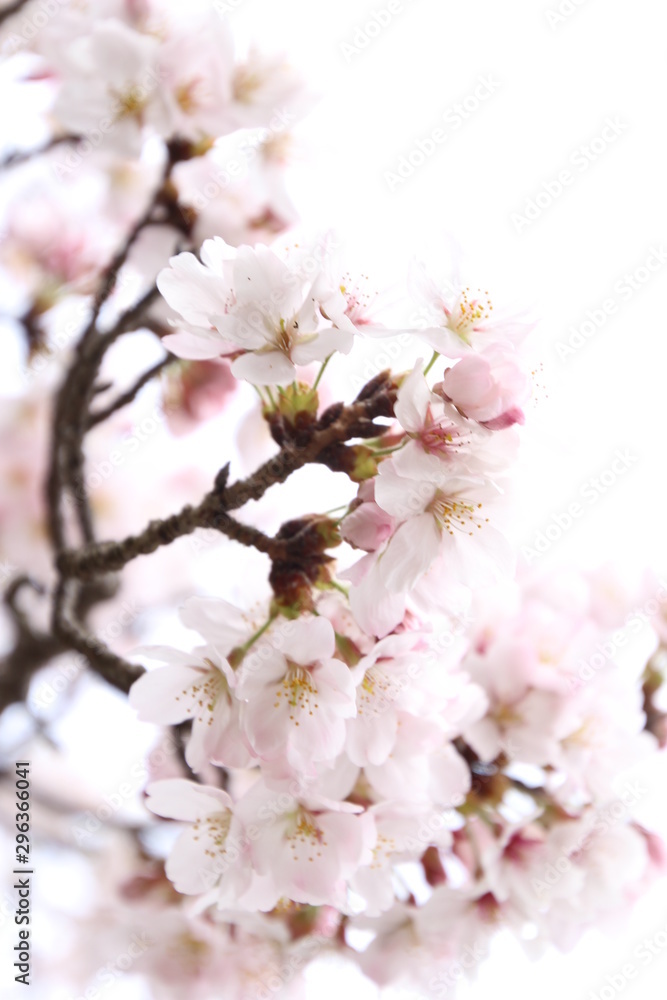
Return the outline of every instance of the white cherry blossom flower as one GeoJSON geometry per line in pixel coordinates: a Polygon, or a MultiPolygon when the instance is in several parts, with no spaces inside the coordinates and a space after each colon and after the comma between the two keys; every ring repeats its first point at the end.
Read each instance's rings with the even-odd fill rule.
{"type": "Polygon", "coordinates": [[[413,262],[410,274],[410,288],[415,298],[428,316],[428,325],[414,332],[435,350],[449,358],[463,357],[496,342],[516,344],[524,338],[531,328],[530,324],[512,317],[496,316],[488,291],[476,290],[460,285],[458,280],[442,289],[427,273],[423,263],[413,262]]]}
{"type": "Polygon", "coordinates": [[[328,904],[340,907],[345,905],[348,881],[359,867],[371,860],[376,834],[373,817],[360,806],[311,796],[299,799],[286,792],[272,791],[260,780],[237,805],[238,813],[247,829],[253,833],[250,845],[253,867],[260,878],[255,887],[256,899],[261,901],[260,909],[271,909],[281,897],[312,905],[328,904]]]}
{"type": "Polygon", "coordinates": [[[166,873],[178,891],[187,894],[201,894],[215,889],[215,896],[220,906],[234,906],[250,883],[252,873],[248,861],[248,840],[235,814],[231,797],[220,789],[180,779],[168,779],[152,783],[147,790],[147,806],[158,815],[188,823],[173,847],[167,860],[166,873]]]}
{"type": "MultiPolygon", "coordinates": [[[[398,522],[399,526],[387,543],[380,556],[383,580],[387,590],[395,592],[412,588],[439,556],[446,558],[459,582],[471,585],[478,581],[482,561],[492,573],[499,559],[505,556],[508,545],[501,533],[490,522],[488,515],[500,493],[491,481],[469,476],[443,476],[433,481],[420,480],[417,472],[414,478],[398,474],[391,462],[383,462],[376,482],[375,502],[398,522]]],[[[411,468],[407,462],[402,470],[406,473],[411,468]]]]}
{"type": "Polygon", "coordinates": [[[130,694],[130,704],[137,712],[141,720],[169,726],[191,719],[192,728],[185,751],[186,761],[195,772],[201,771],[209,762],[236,767],[246,767],[253,758],[239,724],[240,704],[235,695],[237,677],[226,659],[213,646],[201,646],[190,654],[162,647],[147,648],[143,654],[162,661],[165,666],[146,672],[133,685],[130,694]]]}
{"type": "Polygon", "coordinates": [[[313,290],[315,278],[297,264],[291,266],[265,246],[231,248],[220,238],[203,243],[201,264],[188,252],[174,257],[158,277],[158,286],[167,302],[189,323],[201,328],[165,338],[165,344],[179,356],[203,358],[236,353],[231,370],[236,376],[258,384],[286,384],[295,378],[296,366],[324,360],[335,351],[349,353],[354,335],[325,322],[313,290]]]}
{"type": "Polygon", "coordinates": [[[355,686],[350,670],[341,660],[334,658],[335,638],[333,627],[324,617],[298,618],[290,635],[282,636],[278,648],[272,645],[270,635],[262,645],[262,654],[253,659],[253,669],[242,667],[237,691],[238,697],[245,700],[242,721],[247,739],[257,757],[268,760],[284,759],[296,771],[307,771],[314,762],[333,761],[343,748],[345,737],[345,720],[355,714],[355,686]]]}
{"type": "Polygon", "coordinates": [[[55,115],[62,125],[76,134],[86,134],[101,129],[103,133],[103,148],[124,155],[132,156],[139,153],[144,139],[144,129],[148,124],[161,135],[170,133],[171,118],[161,83],[159,61],[160,42],[156,38],[141,33],[119,21],[109,19],[94,23],[90,34],[79,37],[69,45],[66,55],[68,64],[54,110],[55,115]]]}

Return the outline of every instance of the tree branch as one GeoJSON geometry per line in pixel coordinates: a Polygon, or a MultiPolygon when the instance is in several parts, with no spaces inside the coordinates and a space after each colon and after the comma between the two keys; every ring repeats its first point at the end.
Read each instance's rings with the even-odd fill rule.
{"type": "Polygon", "coordinates": [[[111,651],[104,643],[95,636],[87,632],[77,619],[75,614],[70,613],[68,605],[80,595],[80,590],[72,588],[72,581],[61,580],[57,586],[53,604],[52,627],[53,635],[60,640],[65,648],[77,651],[84,655],[93,671],[113,686],[124,693],[128,693],[131,686],[144,672],[143,668],[130,663],[111,651]]]}
{"type": "MultiPolygon", "coordinates": [[[[49,533],[56,553],[63,551],[66,546],[65,528],[62,510],[62,501],[66,490],[73,491],[78,481],[82,481],[84,468],[83,441],[87,430],[90,403],[95,393],[95,383],[104,355],[113,342],[139,322],[143,313],[159,294],[156,285],[152,286],[135,305],[121,315],[110,330],[100,335],[97,326],[100,311],[113,290],[119,272],[125,262],[134,243],[160,202],[173,165],[170,158],[165,166],[161,183],[154,192],[143,214],[136,222],[103,274],[100,286],[94,300],[90,318],[77,344],[75,356],[57,396],[54,420],[51,460],[46,489],[49,533]]],[[[91,544],[94,540],[94,524],[86,497],[76,505],[77,517],[84,542],[91,544]]]]}
{"type": "Polygon", "coordinates": [[[151,367],[127,390],[106,407],[88,416],[87,425],[88,430],[106,420],[114,413],[133,402],[141,389],[165,368],[175,360],[174,355],[169,355],[151,367]]]}
{"type": "MultiPolygon", "coordinates": [[[[229,511],[240,508],[249,500],[258,499],[273,485],[283,482],[296,470],[308,464],[317,462],[319,457],[331,444],[359,436],[382,435],[388,428],[373,422],[376,416],[388,416],[392,410],[395,390],[387,371],[372,381],[376,384],[372,392],[347,407],[335,407],[335,418],[329,422],[328,411],[323,414],[308,443],[301,447],[290,445],[283,448],[279,454],[262,465],[248,478],[226,487],[227,466],[219,476],[215,486],[197,507],[187,505],[179,512],[164,519],[151,521],[143,531],[118,542],[105,542],[87,546],[80,550],[62,551],[57,560],[58,569],[66,577],[89,579],[99,574],[119,570],[136,557],[149,554],[198,528],[214,528],[241,540],[241,532],[249,539],[255,530],[234,521],[227,516],[229,511]]],[[[277,542],[258,533],[254,536],[262,551],[269,551],[277,542]]]]}

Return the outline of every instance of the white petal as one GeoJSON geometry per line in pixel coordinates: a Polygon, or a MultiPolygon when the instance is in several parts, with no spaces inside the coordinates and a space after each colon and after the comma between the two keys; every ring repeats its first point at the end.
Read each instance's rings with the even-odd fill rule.
{"type": "Polygon", "coordinates": [[[294,380],[296,373],[295,367],[289,359],[280,351],[269,351],[265,353],[248,353],[238,358],[232,363],[231,370],[236,378],[243,379],[257,385],[278,385],[287,384],[294,380]]]}
{"type": "Polygon", "coordinates": [[[232,799],[227,793],[212,786],[199,785],[185,779],[166,779],[149,784],[146,790],[147,794],[146,806],[158,815],[176,820],[191,821],[233,807],[232,799]]]}
{"type": "Polygon", "coordinates": [[[183,666],[165,666],[146,672],[132,685],[129,696],[129,702],[142,721],[168,725],[179,723],[187,717],[192,698],[189,692],[192,684],[199,677],[199,671],[183,666]]]}
{"type": "Polygon", "coordinates": [[[331,659],[335,651],[335,635],[333,627],[329,621],[323,617],[313,616],[309,618],[302,618],[296,621],[294,631],[285,637],[282,647],[284,654],[300,665],[307,666],[320,660],[331,659]]]}
{"type": "Polygon", "coordinates": [[[429,482],[421,482],[398,474],[390,463],[384,461],[380,467],[380,472],[375,481],[375,502],[385,511],[400,520],[415,516],[423,511],[433,498],[436,491],[435,485],[429,482]]]}
{"type": "Polygon", "coordinates": [[[430,566],[439,554],[441,537],[432,515],[427,513],[410,520],[401,525],[389,542],[379,561],[379,569],[388,590],[393,592],[409,590],[430,566]]]}
{"type": "Polygon", "coordinates": [[[414,369],[405,380],[398,391],[395,415],[404,429],[415,434],[422,429],[432,394],[423,374],[423,361],[419,358],[414,369]]]}
{"type": "Polygon", "coordinates": [[[163,345],[171,352],[177,356],[186,360],[207,360],[222,356],[225,351],[225,346],[220,336],[215,332],[202,331],[204,332],[179,331],[179,332],[165,336],[162,340],[163,345]]]}
{"type": "Polygon", "coordinates": [[[159,290],[169,305],[178,312],[189,322],[203,326],[208,326],[209,317],[224,314],[226,310],[230,292],[219,276],[204,265],[191,253],[185,252],[170,258],[170,265],[159,272],[156,282],[159,290]]]}
{"type": "Polygon", "coordinates": [[[187,600],[179,612],[180,619],[186,627],[195,630],[213,644],[225,650],[224,656],[237,646],[241,645],[248,639],[250,632],[249,625],[242,616],[242,612],[235,606],[220,598],[193,597],[187,600]]]}
{"type": "Polygon", "coordinates": [[[331,354],[335,352],[346,354],[351,350],[354,338],[352,334],[332,327],[319,332],[312,339],[304,340],[296,344],[291,353],[294,363],[298,365],[306,365],[315,361],[323,361],[331,354]]]}

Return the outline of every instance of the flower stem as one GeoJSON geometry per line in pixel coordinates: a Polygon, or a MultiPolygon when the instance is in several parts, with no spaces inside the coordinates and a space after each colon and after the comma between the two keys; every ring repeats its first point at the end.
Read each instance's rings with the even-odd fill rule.
{"type": "Polygon", "coordinates": [[[401,443],[390,447],[378,449],[373,451],[373,456],[376,457],[388,455],[392,454],[402,449],[408,443],[409,439],[407,435],[406,435],[401,443]]]}
{"type": "Polygon", "coordinates": [[[239,660],[243,658],[247,652],[252,646],[267,630],[277,617],[279,613],[273,612],[266,622],[255,632],[245,644],[237,648],[237,653],[240,654],[239,660]]]}
{"type": "Polygon", "coordinates": [[[439,352],[434,350],[433,354],[428,364],[423,373],[425,377],[429,372],[437,360],[440,356],[439,352]]]}
{"type": "Polygon", "coordinates": [[[317,390],[318,386],[326,368],[333,355],[331,353],[325,360],[322,365],[314,383],[312,387],[312,391],[317,390]]]}

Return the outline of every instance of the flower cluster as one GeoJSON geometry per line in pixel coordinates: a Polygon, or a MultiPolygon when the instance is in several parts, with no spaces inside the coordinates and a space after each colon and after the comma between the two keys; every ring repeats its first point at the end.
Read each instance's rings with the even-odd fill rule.
{"type": "MultiPolygon", "coordinates": [[[[330,232],[311,242],[284,234],[296,218],[284,181],[290,130],[309,105],[303,84],[281,57],[238,53],[217,3],[184,8],[167,0],[82,0],[49,14],[48,28],[15,43],[26,84],[40,82],[48,108],[44,148],[10,155],[14,189],[3,218],[0,277],[23,353],[22,397],[0,407],[0,469],[8,486],[0,508],[2,576],[23,571],[6,602],[17,641],[1,677],[2,706],[25,697],[33,675],[61,652],[84,654],[95,672],[127,695],[141,739],[153,724],[174,750],[168,762],[147,764],[134,791],[141,819],[127,825],[117,814],[90,850],[98,894],[79,936],[92,941],[79,963],[80,991],[133,932],[129,964],[159,998],[300,996],[302,968],[323,952],[345,957],[377,984],[443,995],[485,955],[493,934],[506,927],[533,953],[551,942],[567,949],[588,928],[619,916],[666,865],[663,843],[641,820],[644,785],[628,772],[667,743],[664,705],[667,629],[655,580],[631,591],[600,575],[530,577],[515,565],[508,490],[532,387],[524,345],[531,324],[495,310],[489,295],[458,278],[437,282],[421,262],[410,264],[404,294],[393,288],[391,308],[345,265],[338,238],[330,232]],[[98,606],[115,597],[109,616],[129,593],[156,615],[145,627],[161,645],[136,646],[139,625],[107,649],[98,606]],[[371,341],[410,344],[393,371],[381,364],[350,394],[371,341]],[[207,530],[225,545],[200,577],[191,558],[207,530]],[[209,441],[178,468],[179,437],[209,441]],[[172,625],[198,634],[197,645],[166,639],[172,625]],[[152,555],[179,538],[176,564],[152,555]],[[16,599],[28,583],[41,619],[16,599]],[[646,642],[632,645],[635,619],[646,642]]],[[[49,820],[50,789],[36,814],[36,828],[72,848],[59,818],[49,820]]],[[[3,46],[11,48],[16,14],[3,21],[3,46]]],[[[39,740],[53,719],[29,718],[39,740]]],[[[27,2],[17,15],[46,14],[27,2]]]]}
{"type": "Polygon", "coordinates": [[[159,816],[178,821],[183,827],[166,861],[166,874],[178,892],[201,897],[198,909],[215,925],[228,920],[246,928],[249,914],[263,913],[288,929],[297,913],[317,932],[323,920],[339,929],[315,950],[343,948],[377,984],[442,989],[487,955],[491,935],[504,926],[535,948],[553,942],[568,949],[587,928],[619,918],[632,900],[665,866],[664,846],[635,816],[649,790],[627,770],[657,750],[657,739],[648,729],[645,647],[632,649],[632,636],[641,630],[654,646],[657,638],[649,620],[632,609],[652,600],[655,581],[627,594],[600,577],[550,575],[500,587],[472,605],[466,618],[439,632],[412,612],[382,639],[363,631],[339,594],[322,594],[309,614],[290,619],[258,608],[252,616],[216,598],[191,598],[181,612],[183,623],[206,641],[187,655],[167,648],[142,651],[165,665],[150,670],[133,687],[130,699],[142,719],[165,725],[192,721],[184,759],[206,785],[173,775],[148,786],[147,806],[159,816]],[[215,777],[225,773],[226,792],[215,777]]]}

